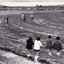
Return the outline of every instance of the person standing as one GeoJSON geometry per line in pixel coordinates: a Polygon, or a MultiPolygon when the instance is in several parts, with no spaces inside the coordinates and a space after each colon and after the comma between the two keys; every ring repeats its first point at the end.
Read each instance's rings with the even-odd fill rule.
{"type": "Polygon", "coordinates": [[[52,56],[51,52],[53,47],[52,46],[52,41],[51,36],[50,34],[46,40],[46,48],[48,49],[48,53],[51,57],[52,56]]]}
{"type": "Polygon", "coordinates": [[[60,55],[60,53],[62,49],[62,43],[59,36],[57,36],[55,42],[53,44],[53,49],[57,51],[56,55],[57,54],[59,57],[60,55]]]}
{"type": "Polygon", "coordinates": [[[9,24],[7,23],[9,23],[9,19],[8,14],[5,20],[5,23],[9,24]]]}
{"type": "Polygon", "coordinates": [[[40,48],[42,45],[41,40],[40,42],[40,37],[37,37],[37,38],[34,43],[34,52],[37,54],[34,54],[34,61],[37,62],[38,56],[40,49],[40,48]]]}
{"type": "Polygon", "coordinates": [[[7,16],[7,25],[9,20],[7,16]]]}
{"type": "Polygon", "coordinates": [[[33,48],[34,43],[32,37],[28,37],[30,38],[27,40],[27,43],[26,47],[28,51],[28,56],[27,54],[28,57],[31,56],[31,52],[33,48]]]}
{"type": "Polygon", "coordinates": [[[33,15],[31,13],[31,20],[33,20],[33,15]]]}
{"type": "Polygon", "coordinates": [[[22,18],[25,22],[26,19],[25,14],[22,14],[22,18]]]}

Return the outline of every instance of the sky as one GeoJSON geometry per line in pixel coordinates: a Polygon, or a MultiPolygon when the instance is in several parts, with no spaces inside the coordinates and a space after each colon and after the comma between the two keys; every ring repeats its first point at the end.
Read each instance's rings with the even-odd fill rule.
{"type": "Polygon", "coordinates": [[[0,2],[7,2],[5,1],[9,2],[13,1],[11,2],[15,1],[19,1],[18,2],[20,1],[23,2],[30,1],[31,2],[35,1],[38,2],[36,1],[47,2],[64,2],[64,0],[0,0],[0,2]]]}
{"type": "Polygon", "coordinates": [[[50,5],[64,5],[64,2],[0,2],[0,5],[13,6],[30,6],[43,5],[43,6],[50,5]]]}

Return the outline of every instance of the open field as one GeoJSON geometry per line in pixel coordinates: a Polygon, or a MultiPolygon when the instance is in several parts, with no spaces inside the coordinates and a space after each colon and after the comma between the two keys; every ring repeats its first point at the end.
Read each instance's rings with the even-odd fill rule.
{"type": "Polygon", "coordinates": [[[15,14],[11,14],[13,13],[7,12],[10,13],[9,15],[8,14],[9,19],[9,23],[8,24],[5,22],[6,18],[7,17],[5,13],[3,13],[5,12],[1,13],[0,17],[0,21],[2,21],[0,25],[0,47],[4,47],[2,48],[7,49],[13,52],[15,52],[19,54],[23,54],[21,53],[27,54],[27,50],[25,49],[26,43],[27,38],[31,36],[32,36],[35,41],[35,39],[38,35],[39,37],[40,35],[43,46],[43,49],[42,47],[39,55],[41,59],[42,58],[49,59],[50,63],[52,64],[56,63],[54,64],[64,64],[64,51],[61,52],[61,56],[59,57],[57,57],[54,53],[51,58],[47,53],[47,49],[44,48],[46,43],[44,42],[46,42],[46,38],[49,34],[52,35],[53,42],[54,41],[56,36],[59,35],[61,37],[62,43],[63,45],[64,43],[64,13],[61,12],[63,11],[58,11],[60,12],[56,11],[52,12],[53,11],[46,12],[48,11],[44,12],[45,11],[39,12],[35,12],[29,13],[26,11],[25,10],[26,14],[25,12],[26,16],[26,21],[23,21],[21,17],[21,13],[23,12],[19,12],[19,14],[14,13],[14,11],[12,12],[15,14]],[[34,15],[34,19],[32,21],[30,17],[31,13],[32,14],[34,15]]]}

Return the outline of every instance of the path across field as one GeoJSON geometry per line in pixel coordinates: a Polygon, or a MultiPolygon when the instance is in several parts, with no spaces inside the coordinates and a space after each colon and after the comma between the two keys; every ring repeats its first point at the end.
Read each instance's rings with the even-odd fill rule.
{"type": "Polygon", "coordinates": [[[13,53],[3,50],[0,49],[0,64],[31,64],[29,63],[34,64],[42,64],[38,62],[36,63],[34,63],[34,62],[27,59],[21,56],[19,56],[13,53]]]}

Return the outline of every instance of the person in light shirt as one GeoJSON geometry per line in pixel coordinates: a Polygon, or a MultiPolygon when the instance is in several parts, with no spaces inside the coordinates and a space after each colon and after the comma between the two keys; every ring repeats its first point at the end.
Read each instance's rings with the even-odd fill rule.
{"type": "Polygon", "coordinates": [[[22,13],[22,18],[25,22],[26,18],[25,15],[26,14],[22,13]]]}
{"type": "Polygon", "coordinates": [[[40,37],[37,37],[37,38],[34,43],[34,53],[35,51],[34,61],[37,62],[38,56],[40,49],[40,48],[42,45],[41,40],[40,42],[40,37]]]}
{"type": "Polygon", "coordinates": [[[33,20],[33,15],[31,13],[31,20],[33,20]]]}

